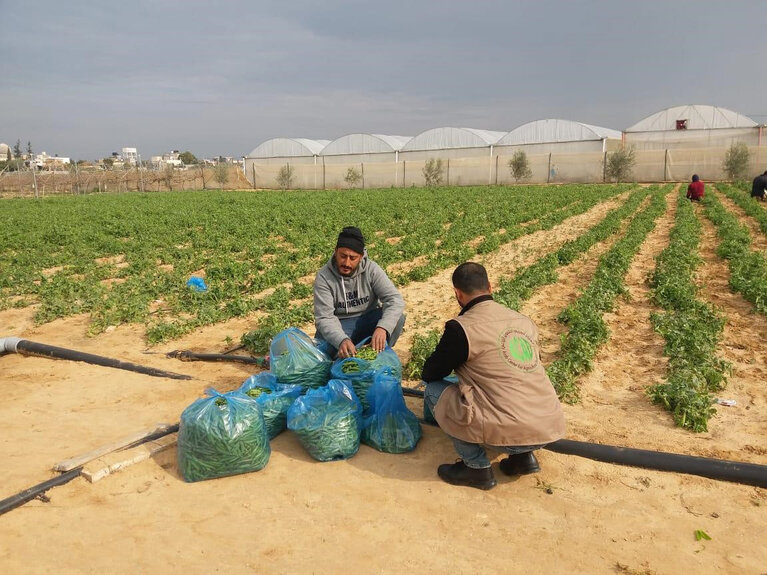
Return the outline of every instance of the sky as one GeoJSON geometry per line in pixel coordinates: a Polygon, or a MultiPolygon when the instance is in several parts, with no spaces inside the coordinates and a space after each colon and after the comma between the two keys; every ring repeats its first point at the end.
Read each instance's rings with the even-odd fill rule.
{"type": "Polygon", "coordinates": [[[133,146],[144,159],[174,150],[193,152],[197,157],[244,156],[264,141],[276,137],[329,139],[357,132],[413,136],[425,130],[446,126],[508,131],[535,119],[560,118],[621,130],[662,109],[683,104],[715,104],[767,124],[767,3],[763,0],[479,0],[407,1],[277,0],[217,1],[133,0],[126,2],[40,0],[27,2],[0,0],[0,143],[30,142],[34,151],[90,161],[133,146]]]}

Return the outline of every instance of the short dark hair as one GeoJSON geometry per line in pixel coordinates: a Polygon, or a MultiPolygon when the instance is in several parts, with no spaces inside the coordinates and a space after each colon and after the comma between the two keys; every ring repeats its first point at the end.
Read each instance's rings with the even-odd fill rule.
{"type": "Polygon", "coordinates": [[[468,294],[489,291],[490,287],[489,281],[486,269],[480,264],[473,262],[464,262],[455,269],[452,275],[452,282],[454,287],[468,294]]]}

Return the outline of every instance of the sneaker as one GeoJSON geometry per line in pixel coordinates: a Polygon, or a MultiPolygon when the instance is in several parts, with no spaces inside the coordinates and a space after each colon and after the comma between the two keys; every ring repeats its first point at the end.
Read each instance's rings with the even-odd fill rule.
{"type": "Polygon", "coordinates": [[[446,464],[438,466],[438,475],[444,481],[453,485],[466,486],[472,487],[484,490],[492,489],[497,483],[493,475],[492,468],[481,468],[477,469],[466,466],[462,460],[458,460],[455,464],[446,464]]]}
{"type": "Polygon", "coordinates": [[[540,471],[540,466],[536,457],[533,452],[526,452],[509,456],[500,462],[500,468],[503,473],[509,476],[532,474],[540,471]]]}

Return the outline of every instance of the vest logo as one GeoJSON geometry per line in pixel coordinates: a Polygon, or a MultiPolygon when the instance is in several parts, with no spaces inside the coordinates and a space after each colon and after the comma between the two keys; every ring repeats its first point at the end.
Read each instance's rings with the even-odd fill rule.
{"type": "Polygon", "coordinates": [[[518,330],[510,329],[502,333],[500,339],[501,352],[504,359],[507,363],[516,368],[527,372],[532,371],[538,367],[539,361],[531,340],[526,334],[518,330]]]}

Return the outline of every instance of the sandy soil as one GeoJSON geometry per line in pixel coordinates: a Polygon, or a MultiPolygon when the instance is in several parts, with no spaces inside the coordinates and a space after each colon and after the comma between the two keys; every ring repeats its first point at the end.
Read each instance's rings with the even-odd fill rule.
{"type": "MultiPolygon", "coordinates": [[[[342,573],[767,573],[767,551],[763,533],[767,520],[767,490],[693,476],[613,465],[542,450],[540,474],[518,478],[503,477],[495,464],[498,487],[488,492],[450,486],[437,479],[436,467],[455,458],[450,442],[439,429],[425,426],[423,439],[410,455],[384,455],[364,446],[348,461],[319,463],[311,459],[288,431],[273,440],[271,462],[260,472],[193,484],[184,483],[177,472],[175,450],[168,450],[92,484],[81,478],[49,491],[50,502],[35,500],[0,517],[0,570],[4,573],[342,573]],[[694,531],[704,530],[712,540],[696,541],[694,531]]],[[[78,363],[10,354],[0,358],[2,436],[0,442],[2,498],[53,476],[52,465],[161,422],[177,422],[181,411],[211,385],[222,391],[236,388],[253,370],[244,364],[185,362],[164,358],[173,349],[219,352],[253,325],[250,317],[210,327],[147,351],[140,326],[120,326],[92,339],[87,334],[88,317],[78,316],[35,327],[30,309],[0,312],[1,336],[15,336],[193,375],[192,381],[180,381],[78,363]]],[[[613,338],[598,354],[594,370],[581,380],[582,403],[565,407],[570,439],[767,464],[767,357],[762,343],[767,335],[767,318],[752,313],[750,304],[728,290],[729,268],[715,256],[715,230],[704,217],[704,264],[698,274],[704,296],[721,309],[728,321],[719,353],[734,365],[730,383],[721,396],[738,401],[735,407],[719,407],[707,433],[694,434],[675,428],[669,415],[649,402],[643,389],[664,377],[663,343],[650,327],[647,274],[667,242],[676,204],[669,194],[667,212],[644,243],[626,279],[630,294],[607,318],[613,338]]],[[[523,308],[540,326],[546,364],[556,355],[561,328],[554,317],[588,282],[600,256],[613,240],[595,247],[561,273],[560,282],[537,293],[523,308]]],[[[494,282],[597,223],[615,203],[605,203],[550,230],[522,237],[483,259],[494,282]]],[[[413,335],[441,325],[458,311],[449,286],[450,269],[426,281],[404,287],[409,322],[396,350],[405,361],[413,335]]],[[[422,402],[409,398],[410,407],[419,414],[422,402]]]]}

